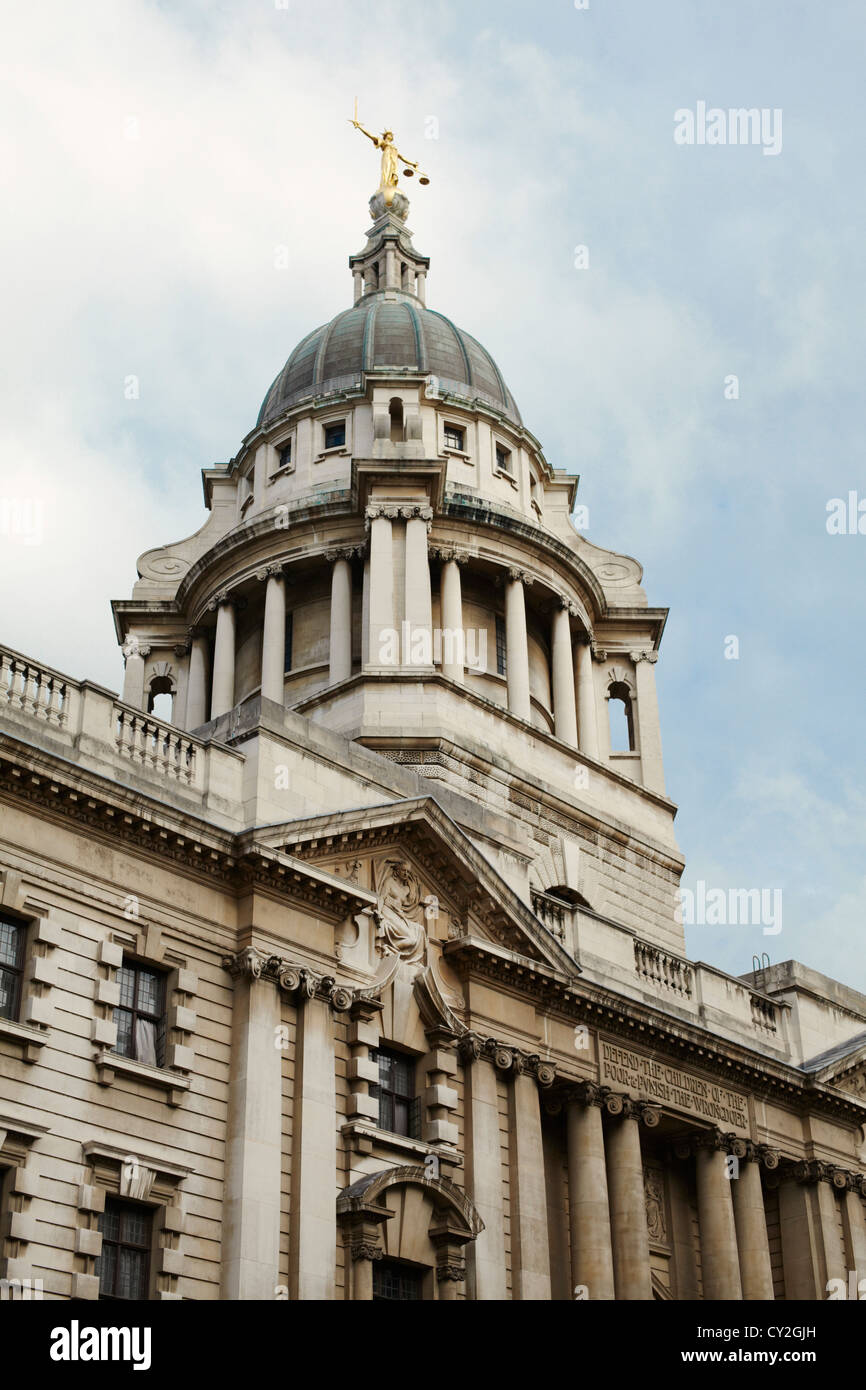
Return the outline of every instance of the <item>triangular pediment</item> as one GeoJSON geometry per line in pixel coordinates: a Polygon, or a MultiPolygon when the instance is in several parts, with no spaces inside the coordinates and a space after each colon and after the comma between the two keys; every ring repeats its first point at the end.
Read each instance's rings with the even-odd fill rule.
{"type": "Polygon", "coordinates": [[[806,1063],[805,1069],[809,1072],[814,1084],[834,1087],[866,1101],[866,1033],[861,1033],[845,1043],[816,1056],[806,1063]]]}
{"type": "MultiPolygon", "coordinates": [[[[373,895],[381,893],[386,876],[401,872],[396,866],[403,859],[416,885],[406,892],[407,914],[426,912],[431,934],[444,941],[470,936],[568,977],[579,974],[579,968],[533,911],[501,877],[477,847],[432,798],[421,798],[284,823],[256,833],[256,842],[322,869],[373,895]]],[[[396,885],[389,879],[392,894],[396,885]]]]}

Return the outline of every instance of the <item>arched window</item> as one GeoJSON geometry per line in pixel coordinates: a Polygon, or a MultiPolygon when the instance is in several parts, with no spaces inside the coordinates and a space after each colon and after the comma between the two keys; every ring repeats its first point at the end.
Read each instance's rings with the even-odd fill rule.
{"type": "Polygon", "coordinates": [[[404,438],[404,420],[403,403],[401,398],[393,397],[389,403],[390,426],[390,439],[392,443],[402,442],[404,438]]]}
{"type": "Polygon", "coordinates": [[[156,719],[169,723],[173,721],[173,710],[175,689],[171,678],[167,676],[157,676],[151,683],[148,696],[148,713],[153,714],[156,719]]]}
{"type": "Polygon", "coordinates": [[[621,682],[614,682],[609,688],[608,700],[610,729],[610,749],[612,753],[635,751],[633,711],[631,693],[627,685],[621,682]]]}

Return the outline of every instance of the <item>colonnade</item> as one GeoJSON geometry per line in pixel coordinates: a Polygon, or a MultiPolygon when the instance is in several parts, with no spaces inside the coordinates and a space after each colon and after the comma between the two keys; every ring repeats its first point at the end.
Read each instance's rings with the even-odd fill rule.
{"type": "MultiPolygon", "coordinates": [[[[403,642],[406,634],[432,634],[432,600],[428,540],[432,509],[421,504],[368,506],[369,549],[364,568],[362,663],[365,670],[379,672],[393,668],[394,634],[403,642]],[[399,542],[395,535],[395,522],[405,526],[399,542]]],[[[555,737],[596,761],[607,747],[600,733],[593,653],[588,636],[573,637],[571,619],[578,611],[566,597],[556,597],[550,612],[550,676],[555,737]]],[[[216,615],[211,672],[207,637],[201,628],[191,629],[185,727],[193,729],[235,707],[236,613],[244,601],[224,590],[210,601],[216,615]]],[[[503,572],[505,624],[507,707],[512,715],[529,723],[532,717],[526,590],[533,580],[526,572],[512,566],[503,572]]],[[[433,552],[440,562],[441,674],[459,684],[465,683],[467,644],[463,616],[461,569],[467,558],[452,548],[442,546],[433,552]]],[[[256,573],[265,586],[260,689],[264,698],[282,705],[284,688],[287,581],[284,566],[274,563],[256,573]]],[[[330,686],[352,675],[352,559],[364,549],[357,545],[327,550],[325,556],[331,566],[329,664],[330,686]]],[[[647,768],[661,767],[653,653],[633,652],[639,746],[647,768]]]]}

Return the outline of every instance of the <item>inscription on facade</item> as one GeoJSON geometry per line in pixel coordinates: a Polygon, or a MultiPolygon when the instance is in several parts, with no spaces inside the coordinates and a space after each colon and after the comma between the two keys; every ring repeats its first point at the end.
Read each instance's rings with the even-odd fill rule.
{"type": "Polygon", "coordinates": [[[718,1084],[690,1074],[663,1061],[658,1061],[615,1044],[600,1040],[600,1082],[626,1091],[635,1098],[648,1098],[701,1117],[725,1128],[749,1132],[749,1124],[746,1097],[718,1084]]]}

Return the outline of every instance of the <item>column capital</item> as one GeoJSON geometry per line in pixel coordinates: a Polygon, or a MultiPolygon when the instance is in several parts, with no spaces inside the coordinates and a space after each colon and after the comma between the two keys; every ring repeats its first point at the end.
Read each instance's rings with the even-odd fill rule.
{"type": "Polygon", "coordinates": [[[542,1090],[553,1086],[556,1075],[556,1066],[553,1061],[541,1058],[539,1054],[529,1054],[514,1046],[470,1032],[461,1036],[456,1045],[459,1057],[465,1066],[484,1057],[500,1072],[532,1076],[542,1090]]]}
{"type": "Polygon", "coordinates": [[[196,640],[200,638],[205,638],[210,630],[206,627],[200,624],[192,625],[187,628],[187,641],[190,645],[196,640]]]}
{"type": "Polygon", "coordinates": [[[356,556],[364,556],[367,547],[365,543],[356,543],[354,544],[328,548],[323,553],[325,560],[331,563],[341,560],[351,561],[356,556]]]}
{"type": "Polygon", "coordinates": [[[131,657],[139,657],[143,659],[150,655],[151,651],[151,646],[147,644],[141,643],[137,637],[131,635],[127,637],[122,646],[121,651],[125,661],[131,657]]]}
{"type": "MultiPolygon", "coordinates": [[[[646,661],[651,664],[656,664],[658,660],[658,653],[652,650],[641,649],[628,652],[630,658],[636,665],[642,661],[646,661]]],[[[604,659],[604,656],[599,659],[604,659]]]]}
{"type": "Polygon", "coordinates": [[[529,587],[535,582],[535,578],[527,571],[519,567],[513,566],[507,567],[507,576],[510,581],[522,583],[525,588],[529,587]]]}
{"type": "Polygon", "coordinates": [[[246,601],[239,596],[227,590],[221,590],[211,597],[207,605],[207,611],[215,611],[224,606],[234,607],[236,611],[241,611],[246,605],[246,601]]]}
{"type": "Polygon", "coordinates": [[[191,647],[191,640],[179,641],[173,645],[173,651],[176,657],[181,658],[189,654],[191,647]]]}
{"type": "Polygon", "coordinates": [[[579,611],[576,604],[567,596],[559,594],[556,599],[556,608],[559,610],[564,610],[568,612],[569,616],[574,617],[579,617],[579,611]]]}
{"type": "Polygon", "coordinates": [[[235,978],[248,977],[254,981],[262,979],[273,981],[284,993],[297,994],[299,998],[318,999],[328,1002],[334,1012],[347,1012],[352,1006],[356,992],[349,987],[338,985],[334,977],[320,974],[303,965],[275,955],[268,956],[254,948],[249,947],[233,955],[226,956],[223,960],[223,967],[235,978]]]}
{"type": "Polygon", "coordinates": [[[437,558],[444,563],[450,562],[454,562],[460,565],[466,564],[470,558],[468,552],[464,551],[453,546],[443,545],[431,547],[430,553],[433,558],[437,558]]]}
{"type": "Polygon", "coordinates": [[[590,639],[589,643],[593,659],[599,662],[603,662],[607,659],[608,653],[606,649],[598,645],[594,639],[590,639]]]}
{"type": "Polygon", "coordinates": [[[350,1244],[350,1253],[352,1261],[366,1260],[371,1261],[380,1260],[384,1258],[383,1248],[378,1243],[368,1240],[353,1240],[350,1244]]]}
{"type": "Polygon", "coordinates": [[[261,582],[267,582],[270,578],[285,579],[285,567],[283,562],[274,562],[266,565],[255,571],[255,578],[261,582]]]}
{"type": "Polygon", "coordinates": [[[849,1185],[849,1177],[854,1177],[845,1170],[830,1162],[814,1159],[795,1162],[793,1166],[793,1175],[798,1183],[805,1185],[810,1185],[825,1181],[838,1190],[846,1190],[849,1185]]]}

